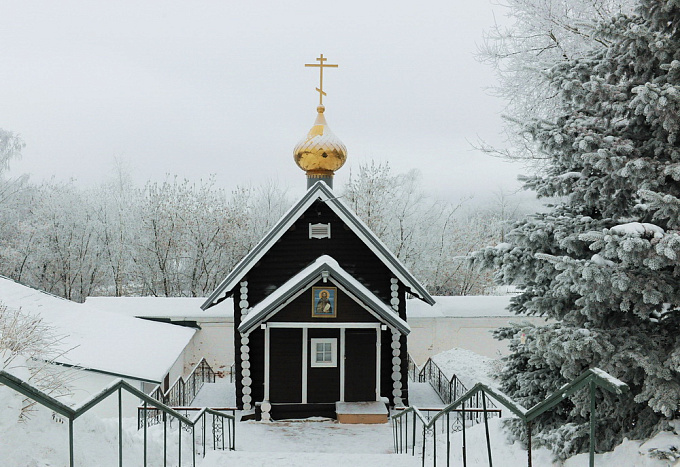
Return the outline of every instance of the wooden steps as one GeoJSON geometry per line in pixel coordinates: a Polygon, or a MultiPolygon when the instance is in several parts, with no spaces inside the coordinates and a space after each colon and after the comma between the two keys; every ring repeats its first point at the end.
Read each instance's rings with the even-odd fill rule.
{"type": "Polygon", "coordinates": [[[355,424],[380,424],[388,422],[389,412],[384,402],[371,401],[373,402],[336,402],[336,412],[338,423],[355,424]]]}

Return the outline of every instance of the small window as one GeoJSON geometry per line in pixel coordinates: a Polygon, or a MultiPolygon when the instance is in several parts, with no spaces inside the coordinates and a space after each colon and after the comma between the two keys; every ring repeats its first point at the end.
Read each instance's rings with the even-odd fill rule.
{"type": "Polygon", "coordinates": [[[309,223],[309,238],[312,239],[316,238],[317,239],[330,238],[331,236],[330,223],[326,224],[321,223],[315,224],[309,223]]]}
{"type": "Polygon", "coordinates": [[[326,338],[322,339],[316,338],[311,338],[311,367],[337,367],[337,339],[333,338],[326,338]]]}

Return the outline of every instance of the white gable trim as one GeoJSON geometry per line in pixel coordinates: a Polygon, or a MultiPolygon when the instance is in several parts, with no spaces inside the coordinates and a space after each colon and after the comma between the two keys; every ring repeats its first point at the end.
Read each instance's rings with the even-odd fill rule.
{"type": "Polygon", "coordinates": [[[206,300],[201,307],[204,311],[215,304],[222,295],[230,293],[253,267],[298,219],[317,199],[321,199],[367,246],[399,280],[409,288],[411,293],[432,306],[435,302],[422,285],[373,233],[340,199],[336,198],[332,191],[323,181],[319,181],[311,187],[303,198],[291,208],[267,234],[235,267],[206,300]]]}
{"type": "Polygon", "coordinates": [[[409,325],[381,300],[341,268],[335,260],[328,256],[322,256],[313,263],[304,269],[251,309],[246,317],[238,327],[238,331],[246,334],[263,322],[269,319],[316,283],[322,279],[322,272],[327,271],[329,280],[354,300],[361,305],[379,321],[394,327],[406,336],[410,331],[409,325]]]}

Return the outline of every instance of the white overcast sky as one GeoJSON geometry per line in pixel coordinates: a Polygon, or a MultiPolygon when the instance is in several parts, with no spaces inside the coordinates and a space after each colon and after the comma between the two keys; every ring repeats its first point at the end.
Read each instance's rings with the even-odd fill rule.
{"type": "MultiPolygon", "coordinates": [[[[293,193],[302,193],[306,184],[303,172],[293,162],[292,149],[310,128],[316,116],[318,70],[303,67],[322,53],[340,68],[325,71],[326,115],[329,125],[348,148],[348,162],[336,175],[336,188],[346,180],[350,168],[368,160],[389,161],[397,172],[420,169],[424,186],[453,201],[462,196],[517,189],[516,175],[524,168],[479,153],[469,145],[479,137],[501,144],[501,102],[484,89],[494,84],[493,72],[473,57],[484,31],[494,24],[494,8],[489,0],[361,1],[61,1],[5,1],[0,20],[0,127],[21,134],[27,144],[21,160],[13,163],[12,174],[29,173],[33,180],[74,178],[83,186],[101,181],[109,175],[117,157],[131,165],[137,181],[162,180],[169,173],[195,180],[215,174],[219,185],[226,188],[273,179],[291,187],[293,193]]],[[[498,21],[505,12],[496,10],[498,21]]]]}

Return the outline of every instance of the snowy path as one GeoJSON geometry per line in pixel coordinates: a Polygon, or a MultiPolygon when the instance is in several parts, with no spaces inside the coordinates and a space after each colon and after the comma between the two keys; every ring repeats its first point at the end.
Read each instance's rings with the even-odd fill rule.
{"type": "Polygon", "coordinates": [[[286,421],[266,423],[249,421],[237,423],[237,452],[210,452],[200,467],[214,467],[226,465],[253,466],[303,466],[316,465],[361,467],[366,466],[412,466],[419,465],[418,461],[412,457],[393,454],[392,428],[390,424],[370,425],[348,425],[325,419],[309,419],[297,421],[286,421]]]}
{"type": "Polygon", "coordinates": [[[205,383],[199,392],[191,405],[195,407],[235,407],[235,388],[233,383],[230,383],[228,378],[222,378],[224,379],[219,379],[214,383],[205,383]]]}
{"type": "Polygon", "coordinates": [[[393,454],[385,455],[365,454],[331,453],[247,452],[240,452],[218,453],[210,452],[199,466],[204,467],[240,466],[245,467],[270,467],[274,466],[297,467],[307,467],[315,465],[330,467],[336,466],[341,467],[415,467],[421,465],[420,458],[393,454]]]}
{"type": "Polygon", "coordinates": [[[429,383],[421,383],[409,381],[409,405],[418,407],[419,408],[443,408],[445,404],[442,401],[438,395],[429,383]]]}

